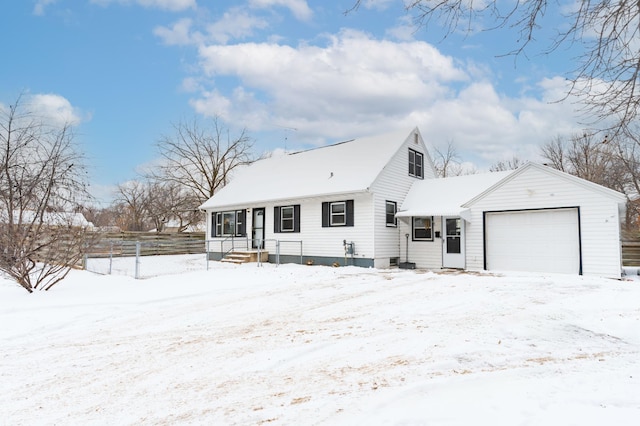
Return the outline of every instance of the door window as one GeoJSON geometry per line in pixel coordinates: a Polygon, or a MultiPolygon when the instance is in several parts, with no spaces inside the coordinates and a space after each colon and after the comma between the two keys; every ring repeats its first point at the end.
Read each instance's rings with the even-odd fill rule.
{"type": "Polygon", "coordinates": [[[456,254],[461,253],[461,241],[460,237],[461,233],[460,224],[460,218],[447,218],[445,226],[446,226],[446,245],[447,253],[456,254]]]}

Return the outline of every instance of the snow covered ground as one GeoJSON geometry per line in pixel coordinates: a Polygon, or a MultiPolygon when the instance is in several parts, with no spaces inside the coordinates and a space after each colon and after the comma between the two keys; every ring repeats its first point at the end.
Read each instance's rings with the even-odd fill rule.
{"type": "Polygon", "coordinates": [[[139,280],[124,276],[103,276],[77,270],[48,293],[29,294],[9,281],[0,279],[0,425],[57,424],[208,424],[451,425],[455,424],[528,425],[638,425],[640,417],[640,282],[557,275],[440,273],[292,265],[225,265],[212,261],[210,270],[192,271],[201,255],[156,258],[157,264],[175,273],[139,280]]]}

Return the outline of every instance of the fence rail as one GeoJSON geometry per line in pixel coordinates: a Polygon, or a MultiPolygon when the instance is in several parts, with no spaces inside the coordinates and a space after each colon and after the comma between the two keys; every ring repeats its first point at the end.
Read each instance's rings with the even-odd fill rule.
{"type": "Polygon", "coordinates": [[[123,232],[119,233],[109,233],[101,235],[98,241],[87,250],[87,256],[92,257],[125,256],[136,256],[136,242],[140,243],[140,256],[155,255],[196,254],[205,252],[205,242],[204,233],[190,233],[160,234],[137,232],[123,232]]]}
{"type": "MultiPolygon", "coordinates": [[[[206,250],[204,233],[192,233],[158,234],[137,232],[104,233],[86,249],[83,261],[83,268],[94,272],[111,274],[116,270],[127,275],[141,278],[141,258],[154,256],[173,255],[204,254],[206,250]],[[133,259],[133,263],[126,260],[126,258],[133,259]]],[[[203,256],[203,269],[205,260],[203,256]]]]}
{"type": "Polygon", "coordinates": [[[640,241],[622,241],[622,262],[624,266],[640,267],[640,241]]]}

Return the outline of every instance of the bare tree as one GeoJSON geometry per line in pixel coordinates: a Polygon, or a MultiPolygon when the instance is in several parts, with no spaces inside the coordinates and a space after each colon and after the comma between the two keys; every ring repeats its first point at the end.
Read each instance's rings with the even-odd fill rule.
{"type": "MultiPolygon", "coordinates": [[[[544,18],[550,16],[564,16],[566,25],[556,28],[557,35],[542,48],[542,53],[548,53],[565,46],[580,46],[583,52],[577,56],[575,69],[569,71],[567,76],[572,83],[569,93],[582,97],[589,112],[599,119],[611,119],[608,129],[614,129],[615,135],[637,119],[640,111],[640,50],[637,45],[640,38],[640,5],[637,1],[581,0],[572,3],[570,8],[565,2],[553,2],[545,0],[506,2],[495,0],[476,2],[464,0],[402,0],[405,6],[419,26],[428,26],[433,22],[444,27],[445,36],[460,31],[470,33],[479,28],[486,30],[506,30],[519,32],[519,37],[513,37],[514,43],[512,50],[503,54],[521,54],[535,40],[544,39],[538,36],[545,25],[544,18]]],[[[347,13],[358,8],[363,0],[354,0],[353,6],[347,13]]]]}
{"type": "Polygon", "coordinates": [[[568,139],[558,137],[541,147],[541,153],[548,166],[599,184],[625,194],[627,198],[627,203],[625,223],[627,231],[637,232],[640,213],[640,156],[638,150],[638,140],[633,138],[629,133],[627,137],[621,135],[613,139],[586,133],[581,135],[575,135],[568,139]]]}
{"type": "Polygon", "coordinates": [[[182,232],[188,227],[201,221],[203,216],[197,209],[199,201],[193,194],[177,182],[146,179],[129,181],[118,186],[118,195],[111,209],[117,211],[118,225],[123,229],[129,231],[145,231],[154,228],[156,232],[162,232],[168,222],[173,221],[178,222],[178,232],[182,232]]]}
{"type": "Polygon", "coordinates": [[[518,168],[525,163],[519,158],[514,155],[511,159],[507,160],[501,160],[491,165],[489,169],[490,172],[496,172],[501,171],[514,170],[518,168]]]}
{"type": "Polygon", "coordinates": [[[433,147],[433,160],[437,175],[441,177],[455,176],[461,174],[460,160],[453,141],[449,141],[445,149],[441,149],[437,147],[433,147]]]}
{"type": "Polygon", "coordinates": [[[149,225],[147,219],[149,215],[148,212],[149,205],[148,200],[148,184],[137,180],[133,180],[118,185],[115,203],[121,206],[118,210],[120,210],[118,225],[123,229],[129,231],[144,231],[149,225]]]}
{"type": "Polygon", "coordinates": [[[157,232],[162,232],[169,221],[176,221],[178,225],[177,232],[183,232],[191,225],[195,224],[202,221],[202,214],[196,209],[199,202],[190,192],[185,190],[181,185],[174,182],[167,182],[157,181],[150,183],[147,187],[147,209],[148,215],[154,225],[157,232]]]}
{"type": "Polygon", "coordinates": [[[567,140],[559,137],[541,147],[541,153],[547,165],[557,169],[618,191],[625,192],[626,178],[620,164],[621,159],[617,140],[610,141],[608,137],[601,137],[588,133],[580,135],[574,135],[567,140]]]}
{"type": "Polygon", "coordinates": [[[219,189],[227,184],[232,174],[238,167],[249,164],[256,159],[251,152],[253,143],[244,130],[237,136],[231,137],[228,129],[223,126],[218,119],[214,118],[209,126],[202,124],[194,118],[191,122],[182,121],[174,125],[175,134],[171,136],[164,136],[157,144],[161,159],[160,167],[151,173],[151,178],[155,181],[170,182],[178,184],[191,191],[198,201],[194,207],[210,198],[219,189]]]}
{"type": "Polygon", "coordinates": [[[447,177],[473,174],[477,172],[474,167],[465,167],[460,160],[457,150],[453,141],[449,141],[447,144],[446,149],[442,150],[437,147],[434,147],[432,156],[436,173],[440,177],[447,177]]]}
{"type": "Polygon", "coordinates": [[[83,158],[74,145],[74,135],[70,124],[55,126],[25,109],[20,95],[15,103],[7,108],[0,107],[0,269],[28,291],[47,290],[64,278],[72,267],[82,258],[83,249],[88,237],[84,224],[77,222],[75,212],[81,204],[90,198],[86,190],[86,182],[83,158]]]}

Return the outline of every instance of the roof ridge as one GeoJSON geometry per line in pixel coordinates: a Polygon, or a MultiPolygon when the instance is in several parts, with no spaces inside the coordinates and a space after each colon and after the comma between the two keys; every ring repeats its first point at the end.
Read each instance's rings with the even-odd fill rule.
{"type": "Polygon", "coordinates": [[[357,139],[356,138],[348,140],[334,143],[326,145],[313,147],[311,148],[306,149],[286,154],[288,155],[292,155],[304,153],[321,149],[335,146],[355,141],[357,139]]]}

